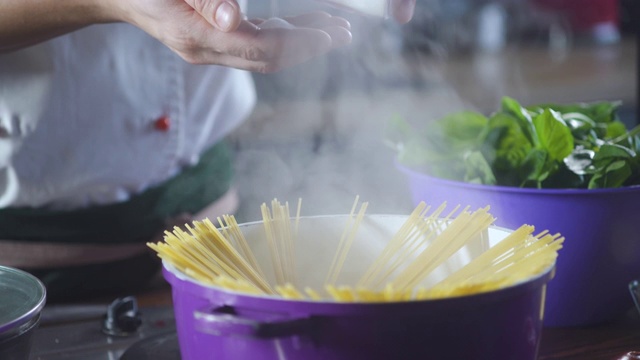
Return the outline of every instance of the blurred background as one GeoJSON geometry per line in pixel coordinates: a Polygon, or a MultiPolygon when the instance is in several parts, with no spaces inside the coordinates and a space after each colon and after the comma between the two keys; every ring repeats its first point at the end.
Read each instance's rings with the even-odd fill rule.
{"type": "Polygon", "coordinates": [[[274,198],[295,203],[299,197],[303,197],[303,215],[347,213],[356,194],[371,203],[369,213],[407,213],[413,208],[405,180],[394,166],[394,151],[385,144],[385,130],[391,119],[398,116],[414,122],[433,120],[451,111],[470,109],[489,113],[497,108],[502,96],[511,96],[525,105],[543,102],[563,103],[602,100],[622,100],[620,115],[629,128],[637,124],[638,72],[637,45],[640,11],[636,0],[418,0],[414,20],[405,26],[388,20],[363,16],[331,8],[313,0],[268,0],[252,3],[248,16],[253,17],[280,17],[319,8],[346,18],[352,23],[353,44],[314,61],[276,74],[255,75],[259,101],[251,118],[233,133],[231,139],[236,151],[236,174],[242,202],[237,218],[241,221],[259,220],[259,205],[274,198]]]}

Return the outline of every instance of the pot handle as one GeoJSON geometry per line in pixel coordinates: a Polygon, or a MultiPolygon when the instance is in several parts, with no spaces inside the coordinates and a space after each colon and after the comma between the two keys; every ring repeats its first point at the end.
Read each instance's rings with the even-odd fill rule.
{"type": "Polygon", "coordinates": [[[239,314],[233,306],[223,306],[212,309],[194,311],[194,317],[196,330],[204,333],[216,336],[242,336],[264,338],[277,338],[301,335],[307,332],[310,327],[311,320],[309,317],[299,318],[293,318],[289,315],[285,314],[259,313],[251,314],[260,320],[239,314]]]}

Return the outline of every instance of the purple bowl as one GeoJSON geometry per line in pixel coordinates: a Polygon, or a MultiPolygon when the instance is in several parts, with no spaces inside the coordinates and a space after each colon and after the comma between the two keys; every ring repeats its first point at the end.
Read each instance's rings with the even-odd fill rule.
{"type": "Polygon", "coordinates": [[[628,290],[628,283],[640,275],[640,186],[611,189],[535,189],[472,184],[435,178],[398,165],[399,169],[406,174],[414,203],[422,201],[436,206],[446,201],[450,205],[469,205],[474,208],[490,206],[490,211],[497,219],[495,225],[510,229],[514,229],[524,224],[534,225],[537,231],[548,230],[552,233],[561,233],[565,238],[556,266],[557,274],[548,287],[544,321],[545,326],[573,326],[593,324],[611,320],[625,313],[634,305],[628,290]]]}

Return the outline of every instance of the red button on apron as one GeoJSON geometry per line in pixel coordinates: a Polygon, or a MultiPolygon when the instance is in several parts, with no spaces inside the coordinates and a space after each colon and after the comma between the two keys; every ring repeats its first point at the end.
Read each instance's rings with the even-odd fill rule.
{"type": "Polygon", "coordinates": [[[170,127],[170,120],[168,116],[162,116],[155,120],[154,126],[157,130],[162,131],[168,131],[170,127]]]}

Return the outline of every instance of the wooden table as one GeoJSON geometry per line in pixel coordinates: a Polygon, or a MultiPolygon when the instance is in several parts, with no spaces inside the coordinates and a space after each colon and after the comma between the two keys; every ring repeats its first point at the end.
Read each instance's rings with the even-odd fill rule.
{"type": "MultiPolygon", "coordinates": [[[[628,314],[616,321],[608,324],[584,327],[546,328],[543,331],[539,356],[538,360],[617,360],[623,358],[628,353],[634,351],[640,351],[640,317],[635,310],[630,310],[628,314]]],[[[171,306],[171,290],[169,285],[159,280],[149,289],[136,295],[140,307],[151,306],[171,306]]]]}
{"type": "Polygon", "coordinates": [[[634,351],[640,351],[640,320],[635,318],[609,324],[587,327],[561,328],[544,328],[543,333],[539,359],[544,360],[558,359],[569,360],[573,359],[614,360],[619,359],[629,352],[634,351]]]}

